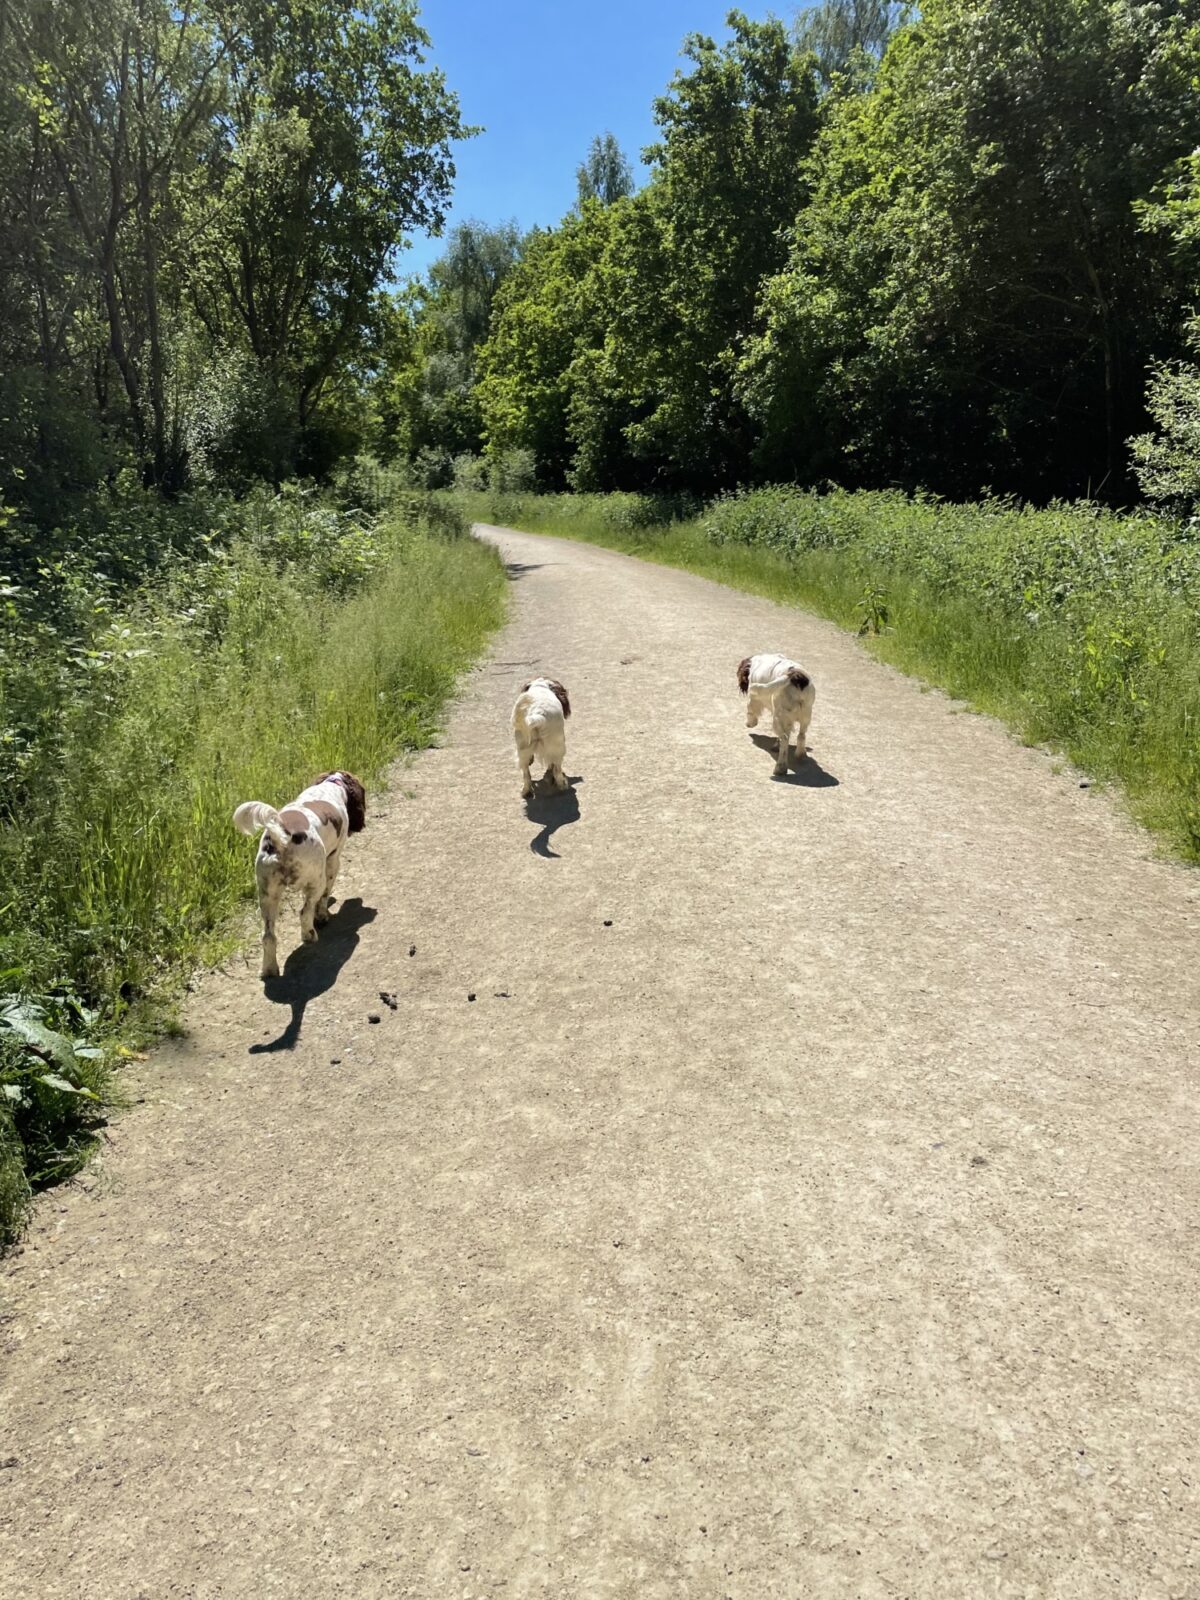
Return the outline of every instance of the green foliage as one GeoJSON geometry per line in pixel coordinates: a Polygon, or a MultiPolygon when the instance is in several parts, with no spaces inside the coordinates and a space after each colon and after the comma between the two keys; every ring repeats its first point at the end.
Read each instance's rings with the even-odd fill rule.
{"type": "Polygon", "coordinates": [[[608,205],[633,194],[635,185],[631,166],[611,131],[601,136],[597,135],[592,142],[585,160],[577,169],[578,209],[582,210],[586,203],[593,200],[608,205]]]}
{"type": "Polygon", "coordinates": [[[881,58],[891,35],[909,8],[892,0],[822,0],[821,4],[804,9],[796,17],[795,31],[798,45],[815,56],[822,83],[828,90],[840,76],[869,69],[870,63],[881,58]]]}
{"type": "Polygon", "coordinates": [[[279,481],[294,470],[321,473],[360,438],[366,421],[357,390],[380,351],[385,313],[379,295],[407,230],[441,225],[451,177],[450,141],[466,134],[441,74],[425,67],[413,0],[372,0],[352,10],[310,0],[279,7],[264,0],[230,0],[183,10],[158,0],[7,0],[0,16],[0,482],[39,526],[64,516],[64,499],[85,494],[127,462],[169,494],[189,483],[279,481]]]}
{"type": "MultiPolygon", "coordinates": [[[[414,461],[429,451],[444,462],[465,455],[479,455],[482,443],[482,422],[476,389],[478,349],[487,335],[496,298],[505,279],[521,257],[522,241],[514,223],[491,227],[469,220],[453,229],[444,255],[430,268],[426,284],[411,285],[388,307],[385,368],[372,393],[377,416],[375,448],[386,457],[414,461]]],[[[448,480],[444,466],[433,483],[426,467],[420,474],[429,487],[440,487],[448,480]]]]}
{"type": "Polygon", "coordinates": [[[1037,500],[1088,495],[1127,504],[1141,481],[1169,487],[1126,442],[1147,427],[1146,399],[1161,417],[1164,447],[1177,461],[1189,406],[1185,315],[1200,285],[1200,227],[1193,185],[1200,142],[1200,0],[994,0],[929,0],[919,8],[864,0],[830,0],[800,15],[793,32],[731,12],[725,41],[689,37],[684,67],[654,109],[659,131],[645,188],[605,206],[587,196],[558,228],[536,235],[496,299],[474,391],[488,452],[532,449],[542,489],[715,490],[754,481],[899,485],[962,497],[998,491],[1037,500]]]}
{"type": "Polygon", "coordinates": [[[753,436],[734,384],[741,347],[751,327],[761,281],[786,260],[785,229],[807,193],[802,162],[817,129],[817,99],[810,59],[796,50],[779,22],[756,23],[733,11],[726,44],[695,34],[683,46],[689,64],[654,107],[661,140],[646,153],[655,171],[645,190],[605,206],[589,198],[556,231],[535,235],[497,301],[490,336],[481,354],[479,393],[489,450],[532,449],[543,487],[698,487],[736,482],[750,464],[753,436]]]}
{"type": "Polygon", "coordinates": [[[1118,500],[1130,488],[1123,443],[1140,422],[1146,360],[1172,354],[1187,276],[1165,242],[1139,229],[1137,208],[1200,137],[1200,113],[1193,86],[1200,67],[1195,0],[1115,7],[1106,0],[927,0],[918,22],[895,33],[869,92],[833,94],[812,164],[813,198],[797,220],[790,264],[763,292],[764,330],[751,342],[742,366],[742,394],[763,431],[758,461],[772,475],[904,483],[969,494],[988,484],[1035,496],[1100,488],[1118,500]]]}
{"type": "MultiPolygon", "coordinates": [[[[167,514],[157,496],[142,494],[147,517],[179,516],[178,547],[139,588],[123,589],[76,558],[42,571],[36,589],[8,583],[0,622],[0,992],[20,1004],[0,1003],[0,1084],[18,1088],[0,1107],[0,1193],[19,1206],[21,1185],[11,1174],[15,1139],[26,1149],[33,1181],[47,1181],[77,1157],[96,1107],[85,1093],[103,1095],[101,1067],[80,1051],[118,1035],[175,992],[182,971],[227,940],[227,917],[252,889],[251,853],[229,823],[233,807],[244,798],[284,799],[329,767],[349,766],[373,782],[398,752],[427,744],[457,676],[502,614],[504,577],[493,554],[467,538],[460,508],[401,492],[377,521],[294,485],[276,496],[262,491],[242,502],[196,497],[167,514]]],[[[139,519],[128,507],[111,540],[137,540],[139,519]]],[[[90,546],[86,530],[63,538],[68,547],[90,546]]],[[[15,1223],[0,1207],[0,1234],[15,1223]]]]}
{"type": "Polygon", "coordinates": [[[1156,430],[1130,441],[1134,466],[1142,492],[1147,498],[1181,514],[1196,515],[1200,508],[1200,367],[1188,362],[1162,363],[1151,374],[1147,404],[1156,430]]]}
{"type": "Polygon", "coordinates": [[[719,499],[691,522],[672,519],[669,505],[649,521],[652,503],[623,496],[526,496],[474,502],[475,516],[606,544],[823,612],[845,627],[866,632],[874,652],[1003,718],[1025,738],[1055,744],[1097,777],[1122,783],[1134,813],[1188,859],[1200,862],[1200,542],[1194,526],[1151,516],[1118,516],[1091,505],[1056,505],[1040,511],[999,501],[959,505],[894,493],[841,492],[820,496],[778,487],[719,499]]]}

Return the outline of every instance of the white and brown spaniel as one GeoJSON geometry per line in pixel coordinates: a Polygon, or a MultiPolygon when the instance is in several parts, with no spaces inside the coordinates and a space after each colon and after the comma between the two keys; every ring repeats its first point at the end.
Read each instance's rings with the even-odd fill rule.
{"type": "Polygon", "coordinates": [[[775,775],[787,774],[791,729],[796,728],[796,761],[804,760],[807,752],[806,739],[815,700],[815,687],[810,676],[796,663],[781,655],[761,654],[741,660],[736,671],[739,690],[749,696],[745,725],[754,728],[763,712],[769,710],[778,744],[775,775]]]}
{"type": "Polygon", "coordinates": [[[513,710],[512,725],[518,759],[522,774],[522,797],[530,797],[535,791],[530,768],[535,757],[543,762],[545,775],[556,790],[566,790],[569,786],[563,767],[566,752],[565,721],[572,713],[567,691],[561,683],[547,678],[537,678],[523,685],[513,710]]]}
{"type": "Polygon", "coordinates": [[[238,805],[232,820],[239,831],[249,835],[262,831],[255,867],[263,925],[261,977],[279,977],[275,925],[284,890],[295,888],[303,895],[300,918],[302,940],[307,943],[317,940],[316,927],[328,920],[328,901],[336,880],[346,837],[365,827],[366,797],[362,782],[352,774],[339,771],[323,775],[282,811],[255,800],[238,805]]]}

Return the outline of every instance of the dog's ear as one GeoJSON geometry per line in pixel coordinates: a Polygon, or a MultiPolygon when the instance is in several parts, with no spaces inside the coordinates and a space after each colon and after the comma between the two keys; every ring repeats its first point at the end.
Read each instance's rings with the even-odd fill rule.
{"type": "Polygon", "coordinates": [[[571,714],[571,707],[567,691],[562,684],[554,680],[546,680],[549,686],[558,699],[562,707],[564,718],[569,718],[571,714]]]}
{"type": "Polygon", "coordinates": [[[789,668],[787,675],[792,685],[802,690],[809,686],[810,680],[807,674],[797,667],[789,668]]]}
{"type": "Polygon", "coordinates": [[[744,658],[737,667],[737,681],[740,692],[744,694],[748,693],[751,663],[751,658],[744,658]]]}
{"type": "Polygon", "coordinates": [[[519,694],[526,694],[531,687],[533,681],[531,680],[523,684],[519,690],[519,694]]]}
{"type": "Polygon", "coordinates": [[[365,828],[366,812],[366,792],[363,784],[355,775],[343,771],[342,775],[346,797],[346,805],[350,834],[361,831],[365,828]]]}

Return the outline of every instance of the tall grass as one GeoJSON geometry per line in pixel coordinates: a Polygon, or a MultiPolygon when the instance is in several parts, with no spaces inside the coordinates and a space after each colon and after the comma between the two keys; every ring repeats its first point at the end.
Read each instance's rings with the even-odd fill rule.
{"type": "Polygon", "coordinates": [[[228,938],[230,912],[247,897],[251,882],[246,843],[231,827],[232,808],[242,799],[286,799],[320,771],[344,766],[375,782],[398,752],[427,745],[458,676],[502,617],[504,578],[495,554],[470,539],[446,537],[464,526],[445,506],[432,514],[409,496],[375,524],[310,500],[286,497],[246,508],[241,529],[204,555],[179,562],[146,590],[117,595],[94,580],[33,596],[33,616],[9,618],[0,702],[7,803],[0,821],[0,1239],[15,1228],[30,1182],[46,1181],[76,1166],[106,1089],[104,1042],[146,1024],[152,1008],[175,995],[182,973],[228,938]]]}
{"type": "Polygon", "coordinates": [[[604,544],[787,603],[802,605],[860,632],[876,655],[1003,719],[1024,739],[1057,747],[1093,777],[1119,785],[1134,815],[1186,860],[1200,861],[1200,527],[1148,515],[1118,515],[1087,505],[1032,509],[1001,502],[955,505],[885,493],[808,494],[780,487],[726,497],[688,521],[653,522],[653,503],[634,496],[473,496],[462,501],[470,516],[604,544]]]}

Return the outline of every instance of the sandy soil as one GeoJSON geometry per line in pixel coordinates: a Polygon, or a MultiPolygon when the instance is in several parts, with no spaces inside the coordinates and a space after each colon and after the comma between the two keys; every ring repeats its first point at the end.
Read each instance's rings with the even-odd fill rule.
{"type": "Polygon", "coordinates": [[[0,1416],[0,1592],[43,1600],[187,1597],[601,1597],[762,1600],[766,1596],[1197,1596],[1198,1114],[1200,876],[1158,861],[1115,808],[991,725],[875,664],[846,636],[806,615],[589,547],[491,530],[512,565],[514,617],[455,710],[444,745],[402,772],[351,855],[336,922],[265,994],[248,956],[199,986],[186,1041],[157,1053],[89,1179],[44,1200],[24,1251],[6,1264],[0,1416]],[[778,648],[803,660],[819,684],[809,765],[784,782],[745,730],[732,670],[742,654],[778,648]],[[548,669],[570,686],[569,797],[522,802],[506,724],[517,685],[548,669]]]}

